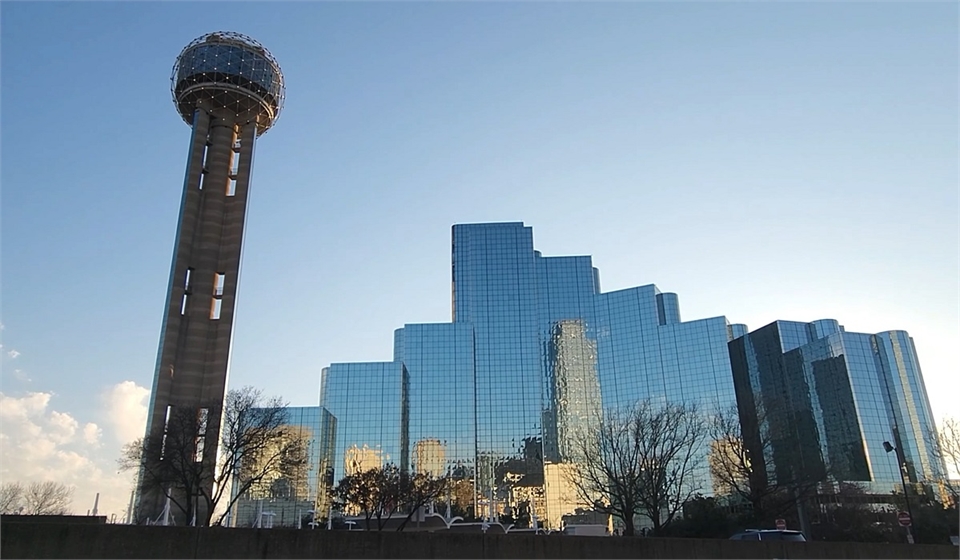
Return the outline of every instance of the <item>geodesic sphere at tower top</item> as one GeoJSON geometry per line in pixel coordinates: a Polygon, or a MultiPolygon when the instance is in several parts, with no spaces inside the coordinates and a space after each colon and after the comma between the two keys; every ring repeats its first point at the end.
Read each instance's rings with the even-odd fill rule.
{"type": "Polygon", "coordinates": [[[283,76],[277,61],[264,47],[250,37],[234,32],[213,32],[197,38],[185,47],[178,57],[171,74],[171,91],[179,112],[186,123],[192,125],[194,112],[199,105],[209,110],[226,110],[238,116],[255,117],[258,123],[258,134],[262,134],[273,125],[282,110],[285,92],[283,76]]]}

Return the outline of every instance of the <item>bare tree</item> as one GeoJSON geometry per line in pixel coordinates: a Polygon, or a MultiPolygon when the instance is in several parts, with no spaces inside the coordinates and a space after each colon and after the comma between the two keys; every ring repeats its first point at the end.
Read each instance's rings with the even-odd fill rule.
{"type": "Polygon", "coordinates": [[[278,398],[266,399],[260,390],[250,387],[228,391],[224,404],[220,438],[220,453],[212,468],[208,462],[202,461],[208,414],[220,414],[213,409],[203,415],[190,408],[173,408],[166,424],[165,433],[135,441],[125,447],[119,462],[121,469],[139,468],[141,492],[150,491],[166,496],[188,522],[201,512],[195,524],[210,525],[219,506],[224,506],[215,524],[221,524],[235,502],[271,473],[288,471],[306,464],[305,443],[296,430],[288,426],[286,403],[278,398]],[[144,461],[143,456],[160,457],[158,461],[144,461]]]}
{"type": "Polygon", "coordinates": [[[26,489],[24,496],[24,513],[32,515],[64,515],[69,513],[69,508],[72,503],[73,488],[57,482],[48,481],[31,483],[26,489]]]}
{"type": "Polygon", "coordinates": [[[649,519],[653,526],[653,535],[660,535],[682,510],[683,505],[701,490],[694,472],[701,466],[706,431],[704,421],[695,406],[678,404],[655,404],[645,401],[623,412],[608,412],[598,423],[592,433],[578,435],[574,444],[576,458],[569,480],[576,489],[581,499],[621,519],[624,524],[624,535],[635,535],[634,516],[639,514],[649,519]]]}
{"type": "Polygon", "coordinates": [[[20,509],[23,505],[25,490],[21,482],[13,482],[11,483],[3,483],[0,487],[0,513],[6,514],[19,513],[20,509]]]}
{"type": "Polygon", "coordinates": [[[202,450],[198,447],[197,435],[202,431],[195,411],[184,408],[172,408],[165,424],[165,429],[162,435],[142,438],[124,446],[119,463],[121,470],[140,468],[139,492],[141,497],[157,494],[164,496],[180,511],[185,522],[189,522],[196,511],[201,487],[213,474],[202,460],[202,450]],[[158,460],[144,460],[147,456],[158,460]]]}
{"type": "Polygon", "coordinates": [[[573,445],[576,461],[568,472],[568,482],[575,488],[580,499],[622,520],[624,524],[624,536],[633,536],[635,532],[634,519],[639,507],[637,496],[643,491],[639,475],[638,445],[631,441],[630,415],[610,411],[606,416],[600,419],[594,433],[579,433],[573,445]]]}
{"type": "MultiPolygon", "coordinates": [[[[767,431],[758,428],[750,433],[745,432],[738,408],[734,406],[720,411],[714,416],[709,428],[711,443],[709,458],[710,473],[717,493],[732,496],[750,505],[756,522],[768,524],[796,506],[799,501],[814,493],[818,484],[826,478],[826,471],[802,473],[786,481],[779,479],[776,469],[767,468],[767,458],[772,456],[773,439],[767,431]]],[[[758,427],[766,425],[766,413],[762,405],[757,404],[754,421],[758,427]]],[[[754,402],[761,403],[757,397],[754,402]]]]}
{"type": "Polygon", "coordinates": [[[225,415],[222,423],[221,464],[215,479],[214,494],[206,497],[210,513],[222,501],[230,483],[233,487],[226,509],[217,520],[217,525],[222,524],[228,511],[240,497],[270,474],[278,472],[291,477],[293,472],[306,469],[308,464],[307,443],[300,435],[299,431],[288,425],[287,403],[278,398],[265,399],[261,391],[248,386],[239,390],[228,392],[225,405],[225,415]]]}
{"type": "Polygon", "coordinates": [[[960,503],[960,486],[953,477],[960,477],[960,421],[954,417],[948,415],[941,424],[937,433],[932,433],[929,438],[932,448],[946,470],[942,475],[942,479],[955,504],[960,503]]]}
{"type": "Polygon", "coordinates": [[[705,423],[694,405],[665,405],[657,408],[647,403],[641,406],[633,422],[634,438],[641,443],[641,477],[644,491],[640,496],[641,513],[650,519],[654,527],[654,536],[658,536],[664,527],[670,524],[682,510],[684,504],[702,489],[695,475],[702,463],[704,442],[706,437],[705,423]]]}

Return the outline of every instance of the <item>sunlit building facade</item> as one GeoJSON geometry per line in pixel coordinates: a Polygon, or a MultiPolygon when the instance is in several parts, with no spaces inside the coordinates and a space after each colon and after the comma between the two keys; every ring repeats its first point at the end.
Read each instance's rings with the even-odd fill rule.
{"type": "MultiPolygon", "coordinates": [[[[494,518],[520,510],[532,512],[544,526],[556,525],[564,515],[588,505],[569,488],[568,474],[577,459],[577,441],[596,426],[604,409],[633,406],[639,400],[697,403],[704,411],[736,405],[727,343],[747,331],[743,325],[731,325],[722,317],[682,323],[676,294],[662,293],[653,285],[606,293],[600,292],[599,273],[589,256],[545,257],[534,249],[532,228],[520,223],[455,225],[452,234],[453,322],[440,324],[409,324],[396,331],[393,362],[331,365],[322,372],[321,404],[336,420],[332,481],[340,480],[347,472],[343,459],[350,448],[380,449],[385,461],[411,469],[441,473],[473,486],[473,513],[478,517],[494,518]]],[[[712,492],[704,447],[704,467],[697,477],[704,494],[712,492]]]]}
{"type": "Polygon", "coordinates": [[[833,480],[855,482],[876,493],[887,493],[902,485],[896,454],[885,451],[884,441],[903,451],[907,481],[939,481],[945,471],[931,444],[935,426],[913,341],[905,331],[890,331],[874,334],[848,332],[834,320],[821,320],[810,323],[777,321],[730,342],[731,359],[744,421],[747,442],[766,450],[755,455],[765,461],[766,472],[784,482],[819,475],[833,480]]]}
{"type": "MultiPolygon", "coordinates": [[[[587,511],[592,510],[593,503],[580,494],[570,480],[576,476],[575,463],[555,463],[547,462],[544,466],[544,510],[541,517],[543,527],[561,529],[564,516],[568,516],[578,511],[587,511]]],[[[595,499],[602,499],[600,495],[595,499]]]]}
{"type": "Polygon", "coordinates": [[[442,477],[446,475],[445,445],[438,439],[425,439],[416,442],[414,446],[414,472],[433,477],[442,477]]]}

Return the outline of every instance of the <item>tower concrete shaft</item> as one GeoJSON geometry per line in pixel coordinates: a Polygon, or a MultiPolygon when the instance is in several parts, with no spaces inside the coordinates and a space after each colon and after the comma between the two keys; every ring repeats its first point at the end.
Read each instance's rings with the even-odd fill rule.
{"type": "Polygon", "coordinates": [[[171,445],[189,444],[189,438],[173,436],[171,422],[192,418],[196,433],[194,443],[196,482],[172,491],[175,505],[171,510],[178,522],[190,523],[195,510],[198,524],[202,523],[208,512],[206,496],[212,496],[218,455],[221,416],[225,395],[242,250],[243,233],[257,130],[256,117],[200,106],[195,111],[173,260],[171,268],[146,434],[147,440],[162,441],[161,445],[145,445],[140,476],[139,518],[158,519],[166,501],[165,490],[144,482],[147,470],[157,467],[162,460],[174,460],[171,445]]]}

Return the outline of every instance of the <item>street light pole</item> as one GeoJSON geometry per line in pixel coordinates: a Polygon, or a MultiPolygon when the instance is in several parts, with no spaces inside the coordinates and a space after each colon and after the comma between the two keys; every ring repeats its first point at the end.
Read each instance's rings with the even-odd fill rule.
{"type": "Polygon", "coordinates": [[[897,446],[895,447],[887,441],[883,441],[883,446],[886,452],[895,451],[898,463],[898,468],[902,484],[907,511],[910,517],[911,525],[906,526],[908,541],[910,544],[914,544],[914,538],[912,533],[911,526],[915,519],[913,515],[908,492],[906,478],[904,472],[905,460],[901,451],[902,444],[900,440],[898,428],[895,424],[893,428],[897,446]]]}

